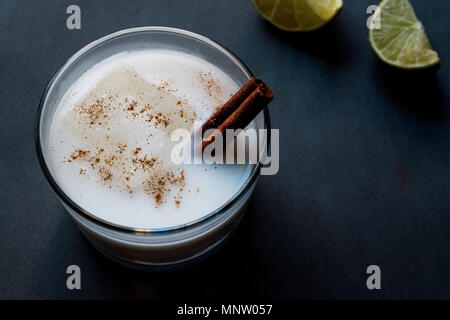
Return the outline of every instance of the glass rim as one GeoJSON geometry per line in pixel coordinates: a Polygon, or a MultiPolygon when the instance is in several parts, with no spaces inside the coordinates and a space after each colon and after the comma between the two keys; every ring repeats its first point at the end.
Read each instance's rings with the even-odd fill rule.
{"type": "MultiPolygon", "coordinates": [[[[113,223],[97,216],[84,209],[69,197],[59,186],[55,179],[52,175],[46,163],[41,142],[41,123],[43,111],[47,96],[54,85],[69,66],[76,62],[78,58],[85,54],[97,46],[107,41],[127,34],[150,31],[172,33],[186,36],[205,43],[224,53],[234,64],[241,68],[249,79],[253,74],[247,66],[236,56],[229,50],[217,42],[196,33],[182,29],[169,27],[157,26],[141,27],[124,29],[107,35],[91,42],[79,50],[66,61],[56,72],[46,87],[40,100],[35,121],[34,136],[36,150],[40,166],[48,182],[54,191],[63,202],[65,204],[75,212],[89,221],[99,225],[108,229],[127,233],[147,235],[154,234],[165,234],[193,228],[204,224],[213,218],[220,215],[235,204],[242,196],[247,189],[251,187],[259,175],[261,164],[261,153],[260,153],[258,162],[254,167],[250,175],[234,194],[222,205],[201,218],[182,224],[171,227],[159,228],[134,228],[113,223]]],[[[263,112],[264,120],[264,129],[266,129],[266,137],[265,146],[270,153],[270,142],[271,138],[270,129],[270,115],[267,107],[265,107],[263,112]]]]}

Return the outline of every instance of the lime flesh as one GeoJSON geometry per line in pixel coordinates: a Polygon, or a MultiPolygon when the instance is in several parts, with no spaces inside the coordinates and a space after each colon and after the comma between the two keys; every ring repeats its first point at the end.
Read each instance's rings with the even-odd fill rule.
{"type": "Polygon", "coordinates": [[[260,14],[267,20],[281,29],[288,31],[308,31],[318,29],[330,21],[339,13],[343,5],[343,0],[253,0],[254,5],[260,14]]]}
{"type": "Polygon", "coordinates": [[[417,18],[411,3],[407,0],[383,0],[378,7],[372,18],[369,33],[369,41],[373,49],[381,60],[393,66],[404,69],[422,69],[437,65],[441,62],[437,53],[432,49],[422,24],[417,18]]]}

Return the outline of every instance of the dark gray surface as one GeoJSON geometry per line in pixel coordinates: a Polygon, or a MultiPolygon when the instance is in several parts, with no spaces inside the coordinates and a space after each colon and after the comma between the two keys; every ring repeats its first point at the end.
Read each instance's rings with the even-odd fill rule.
{"type": "Polygon", "coordinates": [[[426,27],[432,44],[444,61],[438,73],[419,77],[406,73],[397,73],[378,62],[367,41],[366,8],[377,1],[347,0],[340,16],[325,29],[309,34],[292,34],[280,32],[262,20],[247,0],[207,1],[203,0],[155,1],[0,1],[0,147],[0,298],[124,298],[185,299],[253,297],[258,298],[450,298],[450,149],[449,86],[450,48],[448,38],[450,1],[413,1],[418,15],[426,27]],[[41,173],[35,153],[33,137],[34,119],[41,94],[54,73],[74,52],[95,39],[121,29],[144,25],[161,25],[185,28],[212,38],[229,48],[273,88],[276,98],[270,106],[273,128],[281,128],[281,167],[278,175],[261,177],[249,211],[237,233],[223,250],[201,265],[181,272],[163,273],[141,273],[120,267],[99,254],[82,237],[41,173]],[[66,266],[77,263],[82,269],[82,291],[70,291],[65,288],[66,266]],[[382,267],[382,291],[367,291],[365,269],[372,263],[382,267]],[[79,3],[82,11],[82,31],[66,30],[66,6],[79,3]]]}

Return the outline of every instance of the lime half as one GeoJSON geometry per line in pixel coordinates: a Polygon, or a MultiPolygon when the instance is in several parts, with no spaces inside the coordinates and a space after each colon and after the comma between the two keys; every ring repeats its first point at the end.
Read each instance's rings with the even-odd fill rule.
{"type": "Polygon", "coordinates": [[[343,6],[343,0],[253,0],[254,5],[260,14],[267,20],[281,29],[288,31],[308,31],[320,28],[321,27],[330,21],[339,13],[343,6]]]}
{"type": "Polygon", "coordinates": [[[437,53],[432,48],[426,35],[423,25],[417,18],[411,3],[407,0],[383,0],[372,17],[369,33],[369,40],[372,47],[381,60],[393,66],[405,69],[422,69],[437,65],[441,62],[437,53]]]}

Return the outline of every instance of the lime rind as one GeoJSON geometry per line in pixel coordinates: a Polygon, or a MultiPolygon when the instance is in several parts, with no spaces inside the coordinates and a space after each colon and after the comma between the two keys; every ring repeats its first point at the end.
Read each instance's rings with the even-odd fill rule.
{"type": "Polygon", "coordinates": [[[413,8],[408,0],[383,0],[374,14],[371,23],[371,27],[369,33],[369,41],[373,49],[379,58],[386,63],[397,68],[408,69],[423,69],[438,65],[440,64],[440,60],[436,51],[433,50],[427,37],[423,26],[417,18],[413,8]],[[381,28],[375,29],[377,20],[381,23],[381,28]]]}
{"type": "Polygon", "coordinates": [[[300,31],[310,31],[315,30],[323,26],[335,18],[341,10],[343,6],[343,0],[252,0],[255,7],[261,15],[264,18],[277,27],[285,31],[295,32],[300,31]]]}

